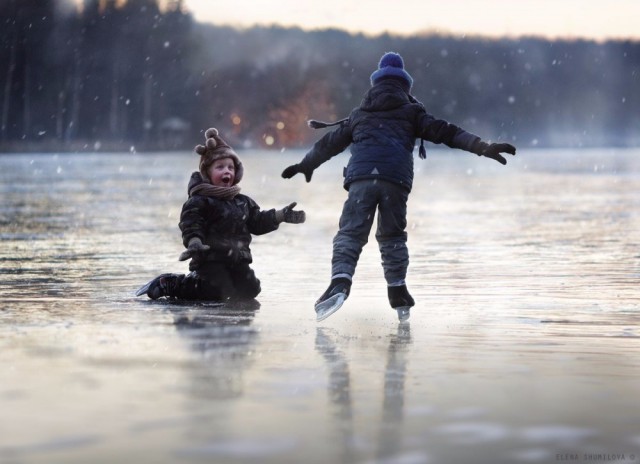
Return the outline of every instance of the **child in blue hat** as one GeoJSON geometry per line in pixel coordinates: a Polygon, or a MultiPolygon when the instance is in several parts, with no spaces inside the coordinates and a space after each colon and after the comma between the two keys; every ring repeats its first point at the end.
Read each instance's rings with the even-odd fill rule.
{"type": "MultiPolygon", "coordinates": [[[[415,303],[405,283],[409,259],[407,244],[406,221],[407,202],[413,180],[413,151],[417,138],[463,150],[507,164],[501,153],[515,155],[516,147],[506,143],[486,143],[480,138],[444,120],[438,119],[427,112],[424,106],[410,94],[414,80],[405,69],[402,57],[398,53],[390,52],[383,55],[376,70],[371,75],[371,87],[366,93],[359,107],[353,110],[348,118],[332,124],[310,121],[309,125],[314,128],[338,126],[318,140],[300,163],[287,167],[281,175],[287,179],[302,172],[309,183],[314,169],[351,145],[351,156],[345,171],[344,187],[349,192],[339,221],[339,229],[333,241],[332,273],[330,285],[315,305],[318,320],[323,320],[338,310],[349,294],[359,256],[368,239],[376,210],[378,214],[376,236],[380,250],[390,305],[397,310],[400,321],[409,319],[409,310],[415,303]]],[[[425,157],[422,143],[419,156],[425,157]]]]}

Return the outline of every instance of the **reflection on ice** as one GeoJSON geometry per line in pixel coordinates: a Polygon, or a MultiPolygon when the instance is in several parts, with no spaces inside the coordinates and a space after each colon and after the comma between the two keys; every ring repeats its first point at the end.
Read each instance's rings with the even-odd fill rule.
{"type": "Polygon", "coordinates": [[[328,393],[331,403],[331,413],[334,417],[335,425],[333,429],[334,436],[330,439],[338,445],[340,452],[338,462],[353,462],[355,442],[354,438],[353,409],[349,365],[344,353],[338,347],[337,333],[326,328],[316,327],[315,349],[325,358],[329,375],[328,384],[328,393]]]}
{"type": "MultiPolygon", "coordinates": [[[[382,413],[377,441],[376,462],[395,462],[399,455],[404,452],[403,441],[404,398],[406,371],[406,352],[411,342],[410,326],[407,322],[398,324],[397,331],[389,336],[386,365],[384,372],[382,398],[382,413]]],[[[336,425],[334,429],[336,443],[341,443],[342,453],[338,462],[353,462],[359,445],[354,432],[354,413],[352,399],[349,362],[347,357],[340,348],[341,340],[340,334],[335,330],[320,327],[316,328],[316,349],[325,359],[329,373],[328,390],[336,425]]]]}
{"type": "Polygon", "coordinates": [[[378,457],[383,458],[401,453],[404,449],[403,438],[405,409],[405,382],[406,384],[408,350],[411,343],[410,325],[407,321],[398,324],[397,331],[389,337],[388,347],[384,375],[384,396],[382,406],[382,418],[378,441],[378,457]]]}
{"type": "Polygon", "coordinates": [[[190,395],[202,399],[224,399],[239,396],[243,393],[242,388],[243,380],[241,374],[246,368],[244,364],[250,362],[250,354],[256,344],[259,333],[251,325],[259,304],[234,307],[222,306],[209,308],[205,305],[196,305],[194,310],[182,305],[169,306],[174,319],[174,324],[179,334],[184,336],[189,348],[201,356],[202,366],[198,369],[190,395]]]}

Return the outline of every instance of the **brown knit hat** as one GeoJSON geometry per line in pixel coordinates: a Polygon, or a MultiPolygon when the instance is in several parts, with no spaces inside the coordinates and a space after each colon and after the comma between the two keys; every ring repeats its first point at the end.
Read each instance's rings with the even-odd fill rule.
{"type": "Polygon", "coordinates": [[[205,133],[206,140],[205,145],[197,145],[194,150],[200,157],[199,169],[202,177],[210,182],[207,172],[208,168],[212,165],[215,160],[226,158],[230,158],[234,161],[235,169],[235,174],[234,185],[239,183],[243,176],[243,165],[235,151],[219,136],[219,131],[215,128],[209,128],[205,133]]]}

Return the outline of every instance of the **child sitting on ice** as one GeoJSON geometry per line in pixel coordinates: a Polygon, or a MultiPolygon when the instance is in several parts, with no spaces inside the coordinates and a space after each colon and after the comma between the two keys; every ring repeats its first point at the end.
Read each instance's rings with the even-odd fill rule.
{"type": "Polygon", "coordinates": [[[205,132],[206,144],[196,146],[195,151],[200,157],[199,170],[192,174],[188,187],[189,198],[183,205],[179,225],[186,250],[178,257],[181,262],[190,258],[189,274],[161,274],[135,292],[137,296],[146,294],[152,299],[164,297],[192,300],[224,301],[230,299],[253,299],[261,292],[260,282],[249,265],[253,261],[249,245],[253,235],[265,234],[276,230],[282,222],[297,224],[305,222],[305,211],[294,211],[295,202],[280,210],[261,211],[256,202],[249,197],[240,193],[239,183],[243,175],[243,166],[237,154],[219,135],[217,129],[211,128],[205,132]]]}

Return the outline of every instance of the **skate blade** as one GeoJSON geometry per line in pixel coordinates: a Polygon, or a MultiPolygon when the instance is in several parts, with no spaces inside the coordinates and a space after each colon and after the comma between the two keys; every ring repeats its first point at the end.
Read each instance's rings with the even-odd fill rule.
{"type": "Polygon", "coordinates": [[[326,300],[314,306],[317,314],[317,321],[321,321],[327,318],[338,310],[340,309],[346,299],[346,295],[343,293],[339,293],[334,295],[326,300]]]}
{"type": "Polygon", "coordinates": [[[400,322],[402,322],[407,321],[410,317],[410,306],[401,306],[403,307],[399,307],[395,308],[398,314],[398,318],[400,322]]]}
{"type": "Polygon", "coordinates": [[[147,294],[153,280],[143,286],[138,289],[135,294],[136,296],[140,296],[146,294],[147,294]]]}

